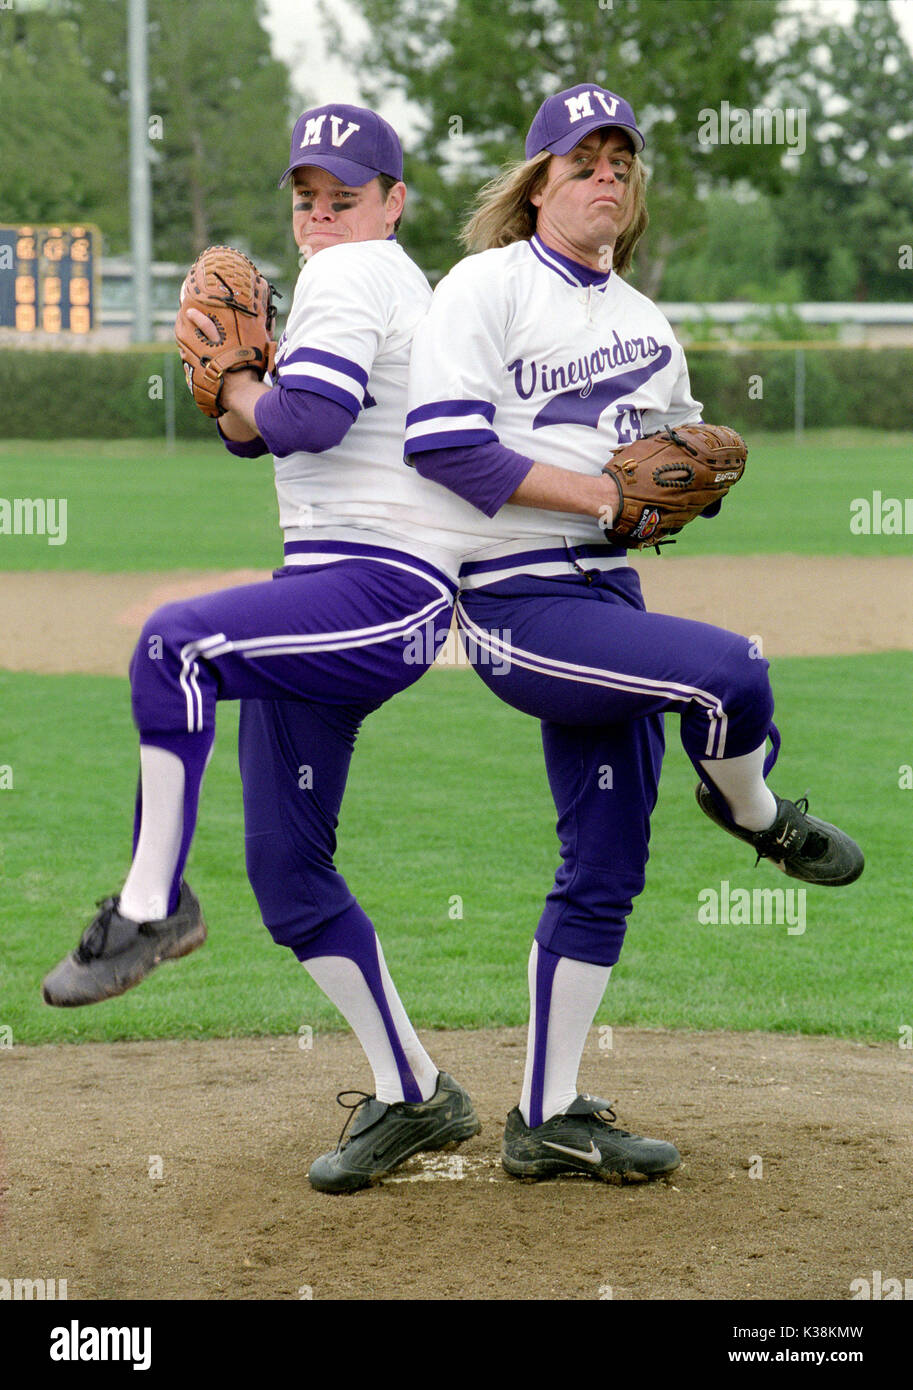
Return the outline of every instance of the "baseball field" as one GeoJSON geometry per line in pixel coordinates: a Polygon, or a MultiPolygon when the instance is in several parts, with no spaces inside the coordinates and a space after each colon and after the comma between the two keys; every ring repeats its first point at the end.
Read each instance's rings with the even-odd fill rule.
{"type": "Polygon", "coordinates": [[[5,1101],[0,1149],[0,1278],[66,1279],[70,1299],[851,1299],[858,1282],[909,1276],[913,988],[910,969],[913,643],[911,538],[886,502],[909,494],[910,435],[826,432],[751,438],[747,476],[714,522],[697,522],[671,550],[636,557],[649,607],[751,633],[770,662],[783,748],[770,785],[854,834],[867,853],[864,877],[841,891],[800,887],[711,826],[694,806],[694,777],[671,718],[647,882],[584,1055],[580,1084],[616,1103],[620,1124],[677,1143],[684,1166],[664,1183],[613,1186],[573,1178],[530,1186],[506,1177],[497,1159],[505,1114],[516,1103],[523,1068],[529,944],[558,856],[537,724],[503,705],[461,664],[438,667],[367,721],[360,735],[341,821],[339,865],[376,925],[400,993],[433,1058],[471,1090],[484,1131],[455,1153],[415,1160],[377,1188],[346,1199],[317,1194],[306,1181],[310,1159],[333,1144],[345,1118],[335,1092],[371,1086],[363,1053],[307,974],[263,929],[245,874],[235,706],[224,704],[187,873],[210,926],[206,949],[160,969],[136,991],[91,1009],[51,1011],[40,1001],[40,978],[76,941],[98,898],[117,891],[129,864],[137,759],[125,666],[145,615],[171,597],[266,577],[282,557],[270,469],[209,447],[125,442],[0,445],[4,496],[53,498],[56,532],[0,530],[0,883],[0,1063],[5,1101]]]}

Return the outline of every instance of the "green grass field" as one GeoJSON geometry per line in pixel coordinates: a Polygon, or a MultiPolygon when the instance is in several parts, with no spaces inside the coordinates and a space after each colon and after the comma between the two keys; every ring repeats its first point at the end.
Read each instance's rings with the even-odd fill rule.
{"type": "MultiPolygon", "coordinates": [[[[911,791],[901,786],[900,768],[913,761],[909,729],[913,656],[897,654],[775,661],[771,667],[784,748],[771,784],[784,796],[811,795],[811,809],[855,832],[867,851],[866,875],[846,890],[806,890],[804,933],[777,926],[706,926],[699,921],[700,894],[711,888],[799,888],[702,818],[693,801],[694,776],[671,718],[646,891],[635,906],[626,946],[597,1020],[620,1025],[787,1030],[893,1041],[911,1014],[909,846],[911,791]]],[[[208,947],[185,961],[162,967],[139,989],[94,1009],[55,1012],[39,1000],[40,977],[76,940],[98,897],[118,890],[129,861],[137,756],[126,679],[0,673],[0,1046],[7,1026],[16,1042],[280,1033],[340,1026],[340,1019],[289,953],[271,944],[246,880],[236,743],[237,706],[224,704],[188,871],[211,926],[208,947]]],[[[558,859],[537,725],[494,699],[470,671],[434,671],[366,721],[354,760],[340,834],[340,866],[377,926],[394,976],[417,1025],[466,1027],[524,1023],[527,1015],[526,962],[532,934],[558,859]]],[[[123,570],[270,567],[281,555],[269,462],[238,462],[219,449],[182,446],[170,457],[147,442],[41,444],[18,441],[0,445],[1,494],[68,498],[68,543],[51,548],[43,537],[0,535],[0,569],[123,570]]],[[[784,436],[753,440],[749,471],[718,520],[691,527],[677,553],[908,554],[910,537],[853,537],[848,528],[849,503],[862,476],[889,497],[908,493],[911,436],[810,434],[800,450],[784,436]]]]}
{"type": "MultiPolygon", "coordinates": [[[[693,803],[694,776],[671,719],[646,891],[635,907],[626,945],[598,1019],[620,1025],[787,1030],[889,1040],[910,1016],[909,797],[899,785],[898,768],[909,759],[908,715],[913,677],[910,657],[781,660],[773,670],[784,750],[772,785],[795,797],[809,789],[813,808],[856,832],[868,855],[866,874],[845,890],[807,889],[804,933],[789,932],[786,925],[701,925],[699,893],[709,888],[798,887],[707,822],[693,803]],[[878,684],[878,718],[872,718],[872,689],[878,684]]],[[[244,872],[235,705],[222,706],[215,756],[208,774],[187,876],[201,898],[211,930],[207,948],[185,961],[164,966],[137,990],[97,1008],[59,1012],[44,1007],[37,992],[41,976],[75,941],[97,898],[117,889],[128,866],[136,760],[126,682],[114,678],[0,676],[4,728],[1,761],[13,768],[14,786],[0,793],[3,905],[0,956],[0,1018],[17,1042],[270,1033],[338,1026],[339,1019],[288,952],[273,945],[259,918],[244,872]]],[[[536,724],[499,703],[469,671],[432,672],[365,722],[354,761],[340,834],[340,866],[378,927],[394,977],[418,1025],[467,1027],[524,1022],[526,1011],[525,961],[541,905],[558,858],[536,724]]]]}
{"type": "MultiPolygon", "coordinates": [[[[270,459],[237,460],[215,442],[211,446],[179,443],[172,455],[151,441],[66,442],[11,441],[0,444],[0,494],[4,498],[67,498],[67,538],[65,544],[49,546],[46,537],[0,534],[0,571],[31,569],[111,571],[267,567],[282,562],[270,459]]],[[[744,478],[729,497],[719,518],[696,524],[678,544],[678,554],[804,553],[870,556],[910,554],[910,536],[850,534],[850,502],[878,490],[884,498],[905,498],[912,490],[910,462],[913,435],[831,431],[809,433],[799,446],[790,435],[759,435],[749,440],[749,462],[744,478]]]]}

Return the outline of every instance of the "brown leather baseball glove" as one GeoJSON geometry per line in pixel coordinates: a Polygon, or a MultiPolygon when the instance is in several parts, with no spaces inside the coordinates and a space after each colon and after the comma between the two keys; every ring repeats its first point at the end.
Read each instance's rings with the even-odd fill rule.
{"type": "Polygon", "coordinates": [[[619,492],[620,510],[611,525],[604,528],[607,540],[628,548],[658,547],[708,509],[718,510],[719,503],[744,472],[748,450],[742,438],[732,428],[703,424],[669,427],[616,449],[602,471],[614,479],[619,492]]]}
{"type": "Polygon", "coordinates": [[[276,345],[271,336],[276,313],[273,301],[274,289],[244,253],[227,246],[211,246],[201,253],[190,269],[181,290],[180,305],[174,331],[179,346],[187,384],[200,411],[214,419],[226,413],[220,402],[224,373],[251,368],[261,378],[274,367],[276,345]],[[188,316],[188,309],[196,309],[209,318],[219,332],[219,341],[210,340],[188,316]]]}

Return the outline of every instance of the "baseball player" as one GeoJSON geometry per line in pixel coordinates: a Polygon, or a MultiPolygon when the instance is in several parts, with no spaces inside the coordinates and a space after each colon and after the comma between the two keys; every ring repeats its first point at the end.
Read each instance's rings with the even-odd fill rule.
{"type": "MultiPolygon", "coordinates": [[[[370,109],[334,104],[306,111],[294,126],[289,163],[279,187],[291,179],[293,233],[305,259],[277,356],[273,384],[244,369],[226,374],[220,391],[221,433],[233,454],[273,454],[286,562],[271,581],[165,605],[147,620],[130,666],[133,709],[140,736],[141,775],[132,864],[120,894],[106,899],[76,948],[44,980],[46,1002],[71,1007],[117,995],[141,980],[160,960],[188,954],[206,938],[201,908],[182,876],[196,820],[200,785],[213,743],[218,700],[241,699],[240,746],[248,873],[265,923],[276,942],[290,948],[355,1030],[374,1072],[375,1094],[358,1100],[348,1139],[313,1164],[309,1179],[320,1191],[341,1192],[366,1186],[419,1150],[436,1149],[479,1132],[479,1121],[466,1090],[433,1063],[412,1027],[390,977],[374,927],[334,865],[337,820],[354,743],[362,718],[417,679],[432,661],[449,628],[461,551],[441,489],[402,467],[410,339],[430,300],[430,287],[394,236],[406,198],[400,141],[390,125],[370,109]],[[423,653],[415,635],[430,634],[423,653]]],[[[190,309],[204,338],[216,341],[219,331],[205,315],[190,309]]],[[[471,510],[454,497],[452,511],[471,510]]]]}
{"type": "Polygon", "coordinates": [[[625,549],[607,542],[604,528],[620,512],[618,488],[601,470],[613,450],[659,428],[700,422],[682,350],[662,312],[621,278],[646,223],[641,134],[628,101],[592,82],[548,97],[531,123],[524,160],[485,188],[463,238],[473,251],[441,281],[413,343],[406,455],[421,476],[436,480],[477,507],[476,551],[462,564],[457,615],[470,659],[491,690],[512,706],[540,719],[547,771],[558,814],[561,862],[539,922],[529,960],[530,1024],[521,1099],[507,1119],[501,1156],[508,1173],[531,1178],[575,1170],[601,1179],[617,1173],[668,1174],[681,1162],[674,1144],[619,1130],[607,1101],[577,1093],[577,1074],[585,1039],[621,949],[632,904],[644,887],[649,831],[664,748],[663,713],[678,713],[682,742],[699,775],[698,803],[709,818],[796,878],[815,884],[848,884],[862,872],[863,854],[847,835],[771,792],[765,782],[778,746],[767,663],[746,638],[712,626],[645,612],[638,577],[625,549]]]}

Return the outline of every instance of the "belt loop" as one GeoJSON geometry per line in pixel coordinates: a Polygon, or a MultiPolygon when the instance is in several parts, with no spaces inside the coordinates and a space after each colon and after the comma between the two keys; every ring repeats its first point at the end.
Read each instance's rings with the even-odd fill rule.
{"type": "Polygon", "coordinates": [[[566,536],[562,536],[562,540],[564,544],[568,557],[569,562],[575,570],[585,578],[588,584],[592,584],[599,573],[599,569],[585,569],[578,560],[575,553],[575,549],[569,542],[566,536]]]}

